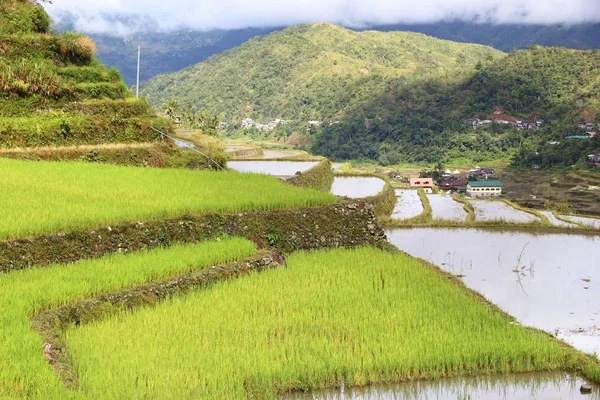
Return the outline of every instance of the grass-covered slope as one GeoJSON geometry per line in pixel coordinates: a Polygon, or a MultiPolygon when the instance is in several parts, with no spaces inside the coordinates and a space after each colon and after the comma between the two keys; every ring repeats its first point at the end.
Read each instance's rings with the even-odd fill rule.
{"type": "Polygon", "coordinates": [[[599,371],[592,361],[561,345],[543,333],[523,328],[440,273],[409,257],[373,249],[362,248],[353,250],[333,250],[309,254],[299,253],[288,258],[285,269],[271,270],[233,281],[224,282],[210,289],[170,300],[156,307],[122,314],[67,331],[67,348],[71,354],[82,392],[91,397],[114,398],[276,398],[277,392],[311,389],[344,384],[348,386],[459,375],[591,368],[587,374],[599,371]]]}
{"type": "Polygon", "coordinates": [[[38,333],[32,329],[30,317],[46,309],[83,300],[93,296],[124,289],[169,277],[241,259],[253,255],[256,251],[254,244],[242,239],[233,238],[214,242],[207,242],[189,246],[175,246],[170,248],[139,252],[131,255],[112,255],[99,260],[86,261],[65,265],[57,265],[0,275],[0,352],[0,399],[88,399],[95,398],[67,389],[43,355],[44,344],[38,333]]]}
{"type": "Polygon", "coordinates": [[[427,77],[444,75],[457,69],[471,68],[479,61],[494,58],[504,54],[491,48],[479,45],[461,44],[432,38],[422,34],[403,32],[356,32],[330,24],[321,23],[292,27],[280,32],[252,39],[241,46],[210,58],[181,72],[155,77],[144,85],[143,92],[156,108],[170,98],[176,98],[184,109],[193,110],[204,108],[229,120],[238,121],[246,116],[260,119],[279,118],[309,120],[313,119],[342,118],[347,108],[365,103],[369,98],[385,89],[390,79],[399,78],[409,82],[427,77]]]}
{"type": "Polygon", "coordinates": [[[157,135],[149,128],[151,124],[161,128],[167,128],[165,121],[158,119],[145,101],[132,99],[132,95],[115,69],[108,69],[95,59],[95,46],[92,40],[80,34],[70,33],[56,34],[49,32],[50,19],[42,7],[29,0],[3,0],[0,4],[0,147],[104,143],[109,142],[132,142],[157,140],[157,135]]]}
{"type": "MultiPolygon", "coordinates": [[[[349,111],[343,123],[325,128],[315,141],[314,151],[334,159],[374,159],[386,164],[405,162],[447,162],[453,160],[476,162],[487,160],[509,159],[520,152],[537,152],[539,146],[549,141],[565,142],[564,137],[569,134],[578,134],[577,125],[584,117],[597,122],[600,114],[600,53],[596,51],[584,51],[534,46],[526,50],[513,51],[505,57],[482,63],[474,69],[410,84],[397,80],[383,93],[372,98],[366,103],[349,111]],[[545,121],[540,130],[522,131],[497,125],[484,129],[474,130],[464,122],[469,117],[488,119],[498,107],[520,120],[541,119],[545,121]]],[[[563,143],[569,148],[558,147],[553,162],[571,165],[594,151],[600,151],[599,141],[593,140],[582,144],[578,142],[563,143]]]]}
{"type": "Polygon", "coordinates": [[[32,162],[0,159],[0,186],[6,195],[0,196],[0,239],[12,238],[51,232],[62,232],[104,224],[183,216],[189,214],[246,212],[314,206],[334,203],[337,199],[331,194],[287,185],[271,176],[225,172],[194,171],[173,169],[152,169],[71,162],[32,162]]]}

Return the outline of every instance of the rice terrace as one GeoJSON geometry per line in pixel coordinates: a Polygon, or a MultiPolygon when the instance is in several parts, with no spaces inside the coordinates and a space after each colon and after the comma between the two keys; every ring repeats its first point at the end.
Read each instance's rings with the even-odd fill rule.
{"type": "MultiPolygon", "coordinates": [[[[543,203],[518,178],[535,177],[545,193],[561,184],[549,184],[534,171],[522,171],[500,160],[499,176],[506,176],[508,189],[498,178],[466,181],[464,189],[497,194],[499,198],[474,199],[462,190],[440,190],[461,180],[459,171],[425,170],[424,164],[392,163],[396,156],[385,142],[378,161],[340,157],[341,152],[351,152],[352,140],[338,147],[321,141],[348,125],[333,108],[344,101],[348,110],[387,87],[408,86],[417,94],[424,86],[439,92],[435,79],[494,67],[507,54],[487,46],[450,42],[412,33],[356,32],[329,24],[302,25],[261,37],[207,61],[206,71],[219,83],[215,65],[230,65],[231,80],[257,80],[251,91],[228,96],[262,95],[263,86],[282,77],[240,77],[228,57],[241,57],[233,64],[258,62],[247,50],[256,45],[265,57],[295,54],[300,59],[310,52],[318,65],[334,64],[334,69],[298,77],[281,67],[294,88],[326,90],[333,81],[340,86],[321,99],[329,117],[318,116],[311,92],[298,101],[281,95],[293,114],[261,124],[251,119],[266,116],[246,98],[222,98],[235,104],[216,113],[204,107],[182,109],[174,98],[164,98],[161,111],[155,104],[156,82],[141,83],[150,100],[135,95],[116,68],[104,66],[96,54],[107,50],[85,35],[66,31],[64,16],[54,24],[47,12],[62,1],[0,0],[0,399],[231,399],[418,398],[511,398],[511,393],[536,398],[600,398],[600,343],[598,279],[600,223],[595,210],[598,173],[592,165],[565,172],[577,185],[543,203]],[[241,109],[251,114],[235,122],[223,120],[241,109]],[[347,35],[361,45],[364,51],[349,51],[347,35]],[[436,178],[429,177],[407,178],[417,167],[436,178]],[[283,46],[270,52],[264,42],[283,46]]],[[[354,131],[380,128],[369,118],[354,131]]],[[[493,134],[511,136],[504,127],[493,127],[493,134]]],[[[272,113],[279,112],[274,96],[268,103],[272,113]]],[[[417,153],[408,145],[403,149],[412,157],[417,153]]],[[[220,38],[206,40],[216,47],[220,38]]]]}

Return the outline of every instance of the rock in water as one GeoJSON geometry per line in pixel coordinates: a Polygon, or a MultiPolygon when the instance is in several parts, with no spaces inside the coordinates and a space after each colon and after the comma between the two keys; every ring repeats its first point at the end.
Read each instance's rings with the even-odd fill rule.
{"type": "Polygon", "coordinates": [[[592,386],[588,384],[582,384],[581,389],[580,387],[580,392],[583,394],[587,394],[592,393],[592,386]]]}

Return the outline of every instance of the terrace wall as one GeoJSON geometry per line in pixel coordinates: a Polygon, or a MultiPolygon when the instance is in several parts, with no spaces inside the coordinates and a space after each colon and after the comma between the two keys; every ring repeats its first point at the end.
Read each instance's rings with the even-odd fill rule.
{"type": "Polygon", "coordinates": [[[67,263],[86,258],[97,258],[112,252],[126,252],[178,243],[189,243],[212,239],[225,235],[245,237],[256,242],[260,248],[271,247],[284,254],[299,250],[308,250],[335,247],[354,247],[364,245],[386,246],[386,238],[373,213],[373,206],[364,202],[345,204],[336,204],[322,207],[227,215],[215,214],[190,216],[174,219],[120,224],[110,227],[103,227],[8,241],[0,241],[0,273],[55,263],[67,263]]]}

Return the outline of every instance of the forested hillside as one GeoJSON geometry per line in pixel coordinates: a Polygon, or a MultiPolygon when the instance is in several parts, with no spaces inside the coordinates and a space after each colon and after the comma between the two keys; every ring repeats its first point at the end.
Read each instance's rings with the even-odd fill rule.
{"type": "Polygon", "coordinates": [[[462,159],[477,161],[516,157],[516,164],[570,165],[581,160],[589,152],[600,150],[597,137],[591,140],[569,142],[564,136],[583,134],[576,126],[584,118],[591,122],[599,122],[597,116],[600,109],[600,52],[533,46],[527,50],[511,52],[508,56],[479,64],[475,73],[463,73],[408,85],[398,80],[384,93],[347,113],[349,117],[342,124],[326,127],[316,138],[313,150],[334,159],[376,159],[383,163],[414,162],[432,162],[462,159]],[[502,124],[494,124],[475,130],[464,122],[472,116],[488,120],[497,109],[521,121],[545,120],[539,129],[521,130],[502,124]],[[548,145],[552,154],[547,160],[531,157],[548,145]]]}
{"type": "Polygon", "coordinates": [[[51,34],[49,30],[51,21],[44,9],[35,2],[27,0],[3,0],[0,4],[0,98],[0,147],[59,145],[67,144],[146,141],[158,139],[156,134],[149,129],[151,123],[158,127],[166,126],[166,121],[155,117],[155,113],[145,101],[134,99],[116,69],[108,69],[95,59],[95,45],[90,38],[74,33],[51,34]]]}
{"type": "MultiPolygon", "coordinates": [[[[284,28],[246,28],[248,29],[202,31],[190,29],[184,29],[171,32],[161,32],[152,30],[130,33],[123,36],[115,36],[115,32],[105,33],[88,33],[97,44],[98,50],[98,58],[105,64],[116,67],[121,73],[127,84],[134,85],[136,80],[137,46],[142,45],[142,57],[141,80],[145,81],[157,75],[177,71],[202,61],[212,55],[217,54],[237,46],[258,35],[264,35],[284,28]]],[[[383,26],[377,26],[354,30],[397,31],[408,31],[421,33],[438,38],[466,43],[476,43],[490,46],[503,51],[526,48],[532,44],[547,46],[559,46],[576,49],[600,49],[600,24],[568,25],[485,24],[459,21],[442,21],[428,24],[402,24],[383,26]]],[[[55,29],[62,30],[74,30],[74,17],[65,14],[55,29]]],[[[122,22],[123,17],[115,17],[115,22],[122,22]]]]}
{"type": "Polygon", "coordinates": [[[184,110],[192,112],[203,109],[236,123],[247,117],[263,120],[278,118],[302,121],[340,119],[348,115],[348,110],[360,109],[368,101],[386,90],[390,82],[397,80],[406,85],[456,73],[461,70],[473,70],[477,62],[494,60],[504,54],[486,46],[455,43],[432,38],[425,35],[406,32],[355,32],[330,24],[321,23],[294,27],[262,37],[255,38],[238,47],[177,73],[158,76],[143,86],[143,93],[155,107],[160,107],[167,99],[176,98],[184,110]]]}

